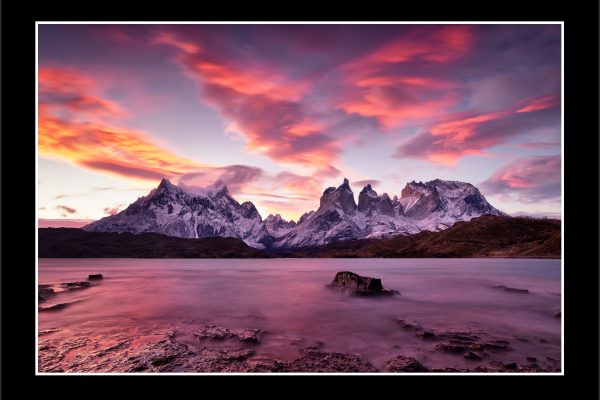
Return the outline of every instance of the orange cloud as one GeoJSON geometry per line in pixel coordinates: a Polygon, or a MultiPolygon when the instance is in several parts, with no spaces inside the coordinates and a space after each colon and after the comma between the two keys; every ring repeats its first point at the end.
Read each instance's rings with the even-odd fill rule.
{"type": "Polygon", "coordinates": [[[92,93],[99,91],[98,85],[90,78],[80,73],[73,70],[60,68],[40,68],[38,72],[38,84],[39,106],[45,110],[64,113],[68,111],[70,118],[84,118],[97,120],[108,117],[111,118],[118,118],[122,117],[126,114],[117,103],[104,98],[93,95],[92,93]]]}
{"type": "Polygon", "coordinates": [[[119,118],[123,113],[117,104],[107,99],[84,92],[97,90],[97,86],[91,78],[71,70],[54,68],[48,69],[41,68],[39,72],[38,139],[38,147],[41,155],[65,159],[87,168],[136,179],[153,180],[176,175],[200,167],[199,163],[176,155],[162,148],[143,132],[121,127],[117,127],[104,121],[110,117],[119,118]]]}
{"type": "MultiPolygon", "coordinates": [[[[176,183],[192,186],[207,186],[215,184],[226,184],[233,193],[244,195],[254,195],[246,187],[252,189],[259,201],[270,196],[294,197],[296,201],[314,203],[320,192],[320,179],[283,172],[273,176],[266,176],[259,168],[240,165],[219,166],[203,164],[180,156],[165,149],[145,132],[118,126],[111,122],[122,115],[119,105],[94,94],[99,88],[90,77],[70,70],[55,68],[51,70],[40,69],[40,96],[38,108],[38,147],[40,155],[69,161],[87,169],[130,179],[150,181],[155,183],[164,177],[173,178],[176,183]],[[88,91],[87,96],[98,100],[97,104],[112,104],[105,107],[74,107],[71,102],[66,102],[58,95],[68,92],[73,98],[83,98],[84,94],[79,91],[88,91]]],[[[292,156],[290,141],[297,140],[296,146],[307,137],[311,138],[314,131],[320,129],[320,125],[306,118],[288,126],[291,132],[287,142],[274,136],[269,140],[262,140],[258,137],[250,143],[274,146],[270,151],[281,159],[304,163],[326,164],[331,160],[326,142],[320,149],[292,156]]],[[[265,201],[264,208],[269,212],[282,212],[286,215],[293,215],[292,210],[281,203],[265,201]]],[[[111,214],[118,209],[108,208],[103,212],[111,214]]],[[[68,208],[59,208],[62,213],[72,213],[68,208]]],[[[247,122],[247,126],[253,126],[251,122],[247,122]]]]}

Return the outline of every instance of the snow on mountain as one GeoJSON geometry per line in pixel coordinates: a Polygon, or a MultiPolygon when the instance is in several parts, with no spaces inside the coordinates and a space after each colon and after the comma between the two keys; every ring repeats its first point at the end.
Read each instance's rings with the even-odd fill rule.
{"type": "Polygon", "coordinates": [[[307,216],[303,216],[297,226],[291,229],[287,235],[281,237],[274,243],[274,247],[289,248],[298,247],[315,246],[343,240],[387,237],[402,234],[418,233],[420,229],[413,223],[398,212],[388,195],[384,194],[379,197],[369,184],[360,192],[358,206],[354,200],[354,195],[346,178],[338,188],[330,187],[325,190],[321,198],[319,210],[307,216]]]}
{"type": "Polygon", "coordinates": [[[270,215],[263,221],[252,202],[238,203],[230,194],[225,186],[219,189],[199,189],[176,186],[164,178],[158,187],[119,213],[89,224],[83,228],[89,231],[127,232],[135,233],[154,232],[185,238],[198,238],[212,236],[235,237],[254,247],[290,248],[321,245],[337,241],[368,238],[380,238],[418,233],[423,230],[439,231],[448,228],[458,221],[466,221],[485,214],[506,215],[490,205],[475,186],[462,182],[436,180],[424,183],[409,182],[402,191],[400,199],[396,196],[392,199],[385,193],[380,195],[368,184],[359,193],[357,206],[347,178],[339,187],[329,187],[323,192],[318,210],[304,213],[297,222],[284,220],[280,215],[270,215]]]}
{"type": "Polygon", "coordinates": [[[270,234],[276,237],[282,236],[290,231],[297,224],[293,221],[287,221],[282,218],[279,213],[275,215],[271,214],[263,221],[266,229],[270,234]]]}
{"type": "Polygon", "coordinates": [[[418,227],[423,230],[436,231],[446,229],[458,221],[468,221],[473,218],[483,215],[506,215],[490,205],[485,198],[476,187],[468,183],[455,181],[445,181],[437,179],[426,183],[409,182],[402,191],[402,195],[399,201],[403,208],[405,215],[415,221],[418,227]]]}
{"type": "Polygon", "coordinates": [[[140,198],[118,214],[103,218],[82,228],[89,231],[141,233],[146,232],[154,232],[184,238],[199,238],[213,236],[232,237],[241,239],[251,246],[259,248],[264,248],[262,241],[269,241],[269,235],[255,206],[250,202],[238,203],[230,194],[226,186],[220,189],[208,190],[202,192],[194,191],[171,184],[168,180],[163,179],[157,188],[153,190],[146,196],[140,198]]]}

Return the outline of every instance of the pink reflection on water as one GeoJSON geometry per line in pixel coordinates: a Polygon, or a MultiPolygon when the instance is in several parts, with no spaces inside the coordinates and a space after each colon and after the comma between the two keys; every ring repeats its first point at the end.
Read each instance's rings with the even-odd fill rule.
{"type": "Polygon", "coordinates": [[[398,354],[414,356],[427,366],[446,365],[473,366],[472,361],[453,355],[432,351],[413,333],[401,328],[394,318],[410,319],[434,331],[471,331],[511,339],[512,352],[506,356],[506,361],[528,357],[560,359],[561,323],[553,315],[560,306],[560,260],[448,259],[350,259],[199,260],[63,259],[41,259],[39,265],[39,283],[57,285],[63,282],[82,281],[91,273],[102,273],[105,279],[88,289],[58,294],[43,306],[80,300],[62,311],[38,313],[39,330],[61,328],[52,337],[66,339],[86,331],[104,338],[116,333],[128,335],[135,341],[150,340],[142,337],[162,328],[182,324],[212,324],[232,329],[243,328],[261,329],[268,332],[261,345],[261,352],[286,360],[297,358],[301,347],[322,343],[325,350],[361,354],[377,367],[398,354]],[[325,287],[337,271],[350,270],[359,274],[382,278],[384,287],[399,290],[401,295],[393,298],[379,299],[348,298],[325,287]],[[497,285],[528,289],[530,294],[510,293],[493,287],[497,285]],[[528,341],[515,340],[525,336],[528,341]]]}

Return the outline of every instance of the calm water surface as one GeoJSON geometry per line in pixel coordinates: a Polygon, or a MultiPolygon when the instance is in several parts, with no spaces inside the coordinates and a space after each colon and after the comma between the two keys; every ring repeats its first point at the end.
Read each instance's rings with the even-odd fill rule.
{"type": "Polygon", "coordinates": [[[505,357],[511,361],[521,361],[530,356],[543,360],[547,357],[560,359],[561,321],[553,316],[561,303],[561,281],[560,260],[470,259],[214,259],[168,260],[146,259],[39,259],[39,284],[50,284],[86,280],[88,273],[102,273],[105,279],[92,288],[57,295],[46,304],[82,300],[59,312],[39,313],[39,330],[59,328],[58,337],[64,337],[85,331],[101,336],[121,332],[139,335],[166,324],[191,323],[213,324],[229,328],[259,328],[268,332],[261,346],[263,351],[275,357],[290,360],[298,356],[298,349],[289,343],[322,344],[325,350],[360,354],[377,366],[398,354],[416,356],[425,366],[446,365],[471,365],[472,361],[431,350],[411,332],[402,329],[394,318],[412,319],[430,330],[476,331],[510,339],[514,351],[505,357]],[[336,272],[350,270],[361,275],[381,278],[384,287],[399,290],[402,295],[387,299],[350,298],[326,288],[336,272]],[[529,290],[529,294],[510,293],[492,286],[501,285],[529,290]]]}

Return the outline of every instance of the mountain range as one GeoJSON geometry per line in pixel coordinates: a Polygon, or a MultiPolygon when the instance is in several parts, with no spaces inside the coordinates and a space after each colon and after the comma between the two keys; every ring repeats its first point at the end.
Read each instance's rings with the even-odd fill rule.
{"type": "Polygon", "coordinates": [[[447,229],[459,221],[467,221],[483,215],[506,215],[492,206],[475,186],[466,182],[435,180],[426,183],[411,181],[402,189],[401,196],[391,198],[387,193],[379,194],[368,184],[359,192],[357,204],[347,178],[339,187],[329,187],[323,192],[317,210],[304,213],[297,221],[286,221],[279,215],[270,215],[263,220],[253,203],[236,201],[225,186],[215,189],[200,189],[174,185],[164,178],[147,196],[141,197],[121,212],[86,225],[83,229],[90,232],[101,232],[156,233],[183,238],[229,237],[243,240],[247,245],[260,249],[290,249],[319,246],[342,241],[357,239],[379,239],[430,231],[435,232],[447,229]]]}

